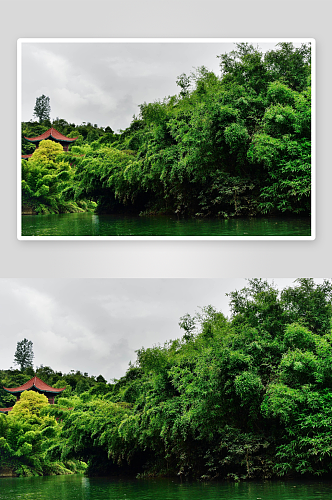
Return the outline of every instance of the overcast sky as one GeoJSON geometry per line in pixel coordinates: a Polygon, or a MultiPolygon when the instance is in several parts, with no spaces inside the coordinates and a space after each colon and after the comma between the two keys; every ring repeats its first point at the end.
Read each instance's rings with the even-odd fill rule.
{"type": "MultiPolygon", "coordinates": [[[[81,43],[37,42],[25,41],[22,45],[22,121],[32,120],[36,98],[44,94],[50,98],[51,112],[51,119],[58,117],[77,125],[90,122],[103,127],[109,126],[115,131],[128,127],[134,115],[139,115],[139,105],[145,102],[152,102],[168,96],[178,94],[179,88],[176,84],[177,77],[183,73],[189,74],[197,68],[204,66],[220,75],[218,56],[235,48],[235,43],[150,43],[81,43]]],[[[252,42],[264,51],[274,49],[275,43],[252,42]]]]}
{"type": "MultiPolygon", "coordinates": [[[[0,356],[0,369],[14,368],[14,356],[17,342],[25,338],[32,341],[35,357],[33,366],[50,366],[54,370],[68,373],[71,369],[78,370],[97,376],[101,374],[109,381],[124,375],[130,361],[135,363],[136,357],[135,350],[181,337],[183,333],[178,324],[180,317],[188,313],[192,315],[201,308],[210,304],[229,317],[227,292],[241,289],[247,282],[242,279],[85,279],[0,279],[0,301],[1,305],[0,324],[1,345],[0,356]]],[[[282,288],[293,283],[294,279],[275,279],[275,284],[282,288]]]]}

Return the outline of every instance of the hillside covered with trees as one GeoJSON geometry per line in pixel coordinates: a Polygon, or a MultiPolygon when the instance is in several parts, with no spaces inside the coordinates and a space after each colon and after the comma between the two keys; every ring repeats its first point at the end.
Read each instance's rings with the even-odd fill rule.
{"type": "Polygon", "coordinates": [[[274,50],[263,53],[258,47],[240,42],[232,53],[219,55],[221,75],[217,75],[202,66],[189,75],[183,74],[178,77],[179,94],[162,98],[155,102],[141,104],[139,113],[126,130],[114,133],[110,127],[103,128],[87,123],[77,126],[61,119],[22,123],[22,154],[34,154],[29,160],[22,160],[22,205],[37,213],[54,213],[93,210],[106,213],[132,213],[143,214],[166,213],[197,217],[216,216],[224,217],[269,214],[310,214],[311,166],[311,55],[309,43],[296,48],[290,43],[279,43],[274,50]],[[68,137],[79,137],[67,154],[53,144],[46,145],[42,155],[23,137],[36,137],[52,126],[68,137]]]}
{"type": "MultiPolygon", "coordinates": [[[[122,378],[108,382],[101,376],[94,377],[78,372],[63,374],[46,367],[38,368],[36,374],[49,385],[66,388],[54,405],[41,404],[42,408],[21,411],[18,402],[8,416],[0,413],[0,467],[11,467],[20,474],[80,470],[87,464],[87,473],[93,475],[134,474],[144,477],[156,475],[178,476],[203,480],[268,478],[301,475],[308,476],[330,474],[332,469],[332,438],[331,434],[332,402],[332,351],[331,310],[332,284],[329,279],[319,284],[308,278],[295,281],[294,285],[280,291],[264,280],[251,279],[245,288],[229,293],[229,299],[232,313],[230,319],[212,306],[203,307],[195,316],[183,315],[179,323],[183,333],[181,338],[137,351],[137,359],[122,378]]],[[[8,387],[22,384],[32,376],[30,371],[2,370],[0,383],[8,387]]],[[[11,396],[1,391],[1,406],[12,404],[11,396]]]]}

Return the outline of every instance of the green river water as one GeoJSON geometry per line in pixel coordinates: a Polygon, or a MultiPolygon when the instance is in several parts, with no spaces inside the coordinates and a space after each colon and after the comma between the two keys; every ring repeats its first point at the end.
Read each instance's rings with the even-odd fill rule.
{"type": "Polygon", "coordinates": [[[78,213],[74,214],[44,215],[22,215],[22,236],[200,236],[240,236],[244,237],[253,236],[311,236],[310,218],[289,218],[271,217],[224,219],[179,219],[169,216],[145,216],[99,215],[88,213],[78,213]]]}
{"type": "Polygon", "coordinates": [[[332,481],[273,481],[230,483],[211,483],[181,482],[174,480],[163,479],[153,480],[128,480],[104,478],[88,478],[83,476],[76,475],[72,476],[59,476],[24,478],[0,478],[0,499],[43,500],[194,500],[330,500],[332,496],[332,481]]]}

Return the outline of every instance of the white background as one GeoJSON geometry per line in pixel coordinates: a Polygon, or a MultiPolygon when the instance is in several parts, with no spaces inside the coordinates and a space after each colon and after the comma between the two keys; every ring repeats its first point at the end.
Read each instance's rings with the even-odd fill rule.
{"type": "Polygon", "coordinates": [[[1,117],[0,121],[1,153],[0,211],[1,237],[0,277],[221,277],[240,277],[261,276],[286,277],[303,276],[328,277],[331,273],[331,231],[330,227],[332,174],[331,155],[331,36],[330,32],[331,2],[323,0],[310,1],[296,0],[249,0],[218,1],[212,0],[145,0],[141,1],[85,0],[58,0],[54,2],[35,0],[1,0],[1,117]],[[17,241],[16,233],[16,39],[30,37],[104,37],[214,37],[291,37],[316,38],[317,70],[317,129],[316,184],[317,188],[316,241],[55,241],[17,241]]]}

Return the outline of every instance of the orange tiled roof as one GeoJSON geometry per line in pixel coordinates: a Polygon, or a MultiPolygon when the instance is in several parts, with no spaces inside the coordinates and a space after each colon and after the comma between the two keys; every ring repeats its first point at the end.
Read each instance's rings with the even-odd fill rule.
{"type": "Polygon", "coordinates": [[[26,137],[24,138],[27,140],[31,142],[38,142],[42,140],[49,139],[47,138],[51,137],[56,140],[70,142],[76,141],[79,137],[71,138],[67,137],[62,134],[52,127],[48,130],[39,136],[30,138],[26,137]]]}
{"type": "Polygon", "coordinates": [[[59,393],[63,391],[65,388],[55,388],[51,387],[42,381],[42,380],[35,376],[36,377],[34,377],[24,384],[18,387],[14,388],[9,388],[3,387],[4,390],[11,393],[20,393],[26,390],[28,390],[34,387],[39,390],[43,392],[59,393]]]}
{"type": "Polygon", "coordinates": [[[10,408],[0,408],[0,412],[5,412],[10,411],[14,408],[12,407],[8,407],[10,408]]]}

